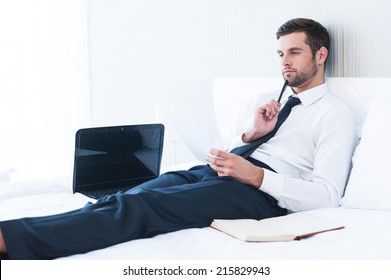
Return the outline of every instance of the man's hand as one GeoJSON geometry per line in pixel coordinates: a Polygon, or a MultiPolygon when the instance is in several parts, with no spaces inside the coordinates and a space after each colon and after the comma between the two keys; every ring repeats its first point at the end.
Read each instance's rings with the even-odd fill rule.
{"type": "Polygon", "coordinates": [[[254,117],[253,126],[246,131],[242,136],[242,141],[246,143],[250,143],[255,141],[267,134],[273,130],[277,122],[278,114],[281,104],[274,100],[272,100],[265,104],[264,104],[257,108],[256,112],[254,117]]]}
{"type": "Polygon", "coordinates": [[[207,159],[211,168],[212,168],[217,172],[219,176],[230,176],[245,184],[247,184],[258,188],[262,185],[264,173],[263,169],[252,164],[252,163],[237,155],[218,150],[210,149],[210,154],[207,159]]]}

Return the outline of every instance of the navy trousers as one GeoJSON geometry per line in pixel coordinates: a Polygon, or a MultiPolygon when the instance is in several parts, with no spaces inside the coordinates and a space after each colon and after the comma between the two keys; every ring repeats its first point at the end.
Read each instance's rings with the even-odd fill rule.
{"type": "Polygon", "coordinates": [[[10,259],[51,259],[79,253],[83,253],[131,240],[150,237],[160,234],[188,228],[197,228],[209,226],[213,219],[262,219],[286,214],[286,210],[279,207],[276,200],[267,194],[253,187],[241,183],[231,177],[218,177],[214,170],[207,165],[194,167],[188,171],[179,171],[167,173],[154,180],[145,183],[126,192],[102,198],[95,203],[88,203],[81,209],[61,214],[42,217],[28,218],[1,222],[0,226],[7,246],[10,259]]]}

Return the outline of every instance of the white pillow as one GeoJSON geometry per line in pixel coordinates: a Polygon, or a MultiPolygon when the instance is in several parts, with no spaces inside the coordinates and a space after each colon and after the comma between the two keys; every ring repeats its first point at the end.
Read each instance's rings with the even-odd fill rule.
{"type": "Polygon", "coordinates": [[[367,115],[362,127],[361,134],[361,141],[355,151],[353,159],[353,167],[342,203],[341,207],[391,211],[391,140],[391,102],[380,99],[376,99],[369,104],[367,115]]]}

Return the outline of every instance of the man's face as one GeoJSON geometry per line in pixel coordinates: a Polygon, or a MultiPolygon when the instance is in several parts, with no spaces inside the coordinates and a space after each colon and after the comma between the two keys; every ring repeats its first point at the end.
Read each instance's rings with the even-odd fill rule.
{"type": "Polygon", "coordinates": [[[306,88],[311,86],[311,82],[318,76],[318,66],[309,46],[305,41],[307,35],[303,32],[296,32],[287,35],[281,36],[278,41],[278,48],[277,52],[281,59],[283,79],[288,81],[288,85],[294,88],[305,90],[306,88]]]}

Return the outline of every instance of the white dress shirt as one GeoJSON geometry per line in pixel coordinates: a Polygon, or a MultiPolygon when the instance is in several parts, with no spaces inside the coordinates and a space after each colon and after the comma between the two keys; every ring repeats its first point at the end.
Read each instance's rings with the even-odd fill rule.
{"type": "MultiPolygon", "coordinates": [[[[265,192],[277,199],[279,206],[294,212],[318,208],[339,206],[351,166],[351,159],[357,140],[354,119],[350,109],[343,103],[329,92],[326,83],[296,95],[302,102],[293,108],[288,118],[281,126],[273,138],[259,147],[250,157],[266,163],[277,172],[266,170],[260,190],[265,192]]],[[[270,100],[264,100],[265,96],[261,96],[253,103],[253,109],[270,100]]],[[[284,94],[283,105],[293,92],[289,87],[284,94]]],[[[242,145],[241,137],[237,137],[230,147],[242,145]]]]}

